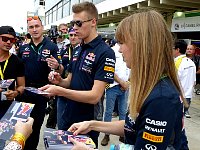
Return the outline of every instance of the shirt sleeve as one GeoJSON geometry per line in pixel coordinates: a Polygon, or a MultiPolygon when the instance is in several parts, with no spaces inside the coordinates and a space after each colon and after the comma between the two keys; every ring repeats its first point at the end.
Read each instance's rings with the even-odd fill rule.
{"type": "Polygon", "coordinates": [[[95,77],[94,79],[97,80],[103,81],[109,83],[113,83],[114,81],[115,64],[116,60],[114,51],[111,49],[110,51],[109,49],[104,53],[102,54],[98,60],[96,68],[95,77]]]}
{"type": "Polygon", "coordinates": [[[165,97],[163,97],[159,99],[154,99],[145,106],[144,111],[143,113],[142,111],[142,116],[139,117],[138,126],[138,131],[136,137],[135,149],[139,150],[140,149],[153,149],[164,150],[170,144],[170,140],[172,136],[173,131],[178,134],[176,136],[180,136],[182,128],[182,106],[181,102],[176,104],[177,100],[173,99],[174,100],[169,100],[169,98],[165,97]]]}

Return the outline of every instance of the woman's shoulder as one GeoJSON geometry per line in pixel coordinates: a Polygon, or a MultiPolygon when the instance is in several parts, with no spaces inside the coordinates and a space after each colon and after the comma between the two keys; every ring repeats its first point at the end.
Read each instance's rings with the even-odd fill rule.
{"type": "Polygon", "coordinates": [[[176,102],[180,102],[180,94],[175,86],[169,78],[165,78],[167,79],[163,79],[158,82],[152,90],[145,102],[158,101],[158,102],[162,101],[169,102],[173,102],[173,104],[176,100],[176,102]]]}

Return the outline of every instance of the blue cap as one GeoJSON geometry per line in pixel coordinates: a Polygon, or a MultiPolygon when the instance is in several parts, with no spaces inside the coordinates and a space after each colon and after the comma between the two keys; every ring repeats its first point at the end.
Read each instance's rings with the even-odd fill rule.
{"type": "Polygon", "coordinates": [[[73,32],[74,32],[76,31],[72,28],[74,27],[71,27],[68,32],[68,33],[73,32]]]}

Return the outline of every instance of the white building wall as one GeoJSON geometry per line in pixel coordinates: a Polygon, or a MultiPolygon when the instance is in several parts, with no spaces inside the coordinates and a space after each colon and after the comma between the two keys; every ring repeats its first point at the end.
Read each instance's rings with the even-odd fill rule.
{"type": "Polygon", "coordinates": [[[61,0],[45,0],[45,12],[52,8],[54,5],[55,7],[55,3],[56,4],[61,0]]]}
{"type": "MultiPolygon", "coordinates": [[[[146,0],[106,0],[102,2],[97,4],[96,6],[98,10],[99,14],[113,10],[127,6],[133,4],[144,1],[146,0]]],[[[50,29],[51,25],[58,25],[62,23],[69,23],[73,18],[72,14],[70,14],[70,15],[61,19],[46,25],[45,24],[45,29],[50,29]]],[[[46,7],[45,5],[45,11],[47,11],[58,3],[59,0],[46,0],[45,3],[46,7]]],[[[71,6],[76,3],[80,1],[78,0],[72,0],[71,3],[72,5],[71,6]]],[[[66,1],[68,0],[63,0],[66,1]]],[[[85,0],[80,0],[83,1],[85,0]]]]}

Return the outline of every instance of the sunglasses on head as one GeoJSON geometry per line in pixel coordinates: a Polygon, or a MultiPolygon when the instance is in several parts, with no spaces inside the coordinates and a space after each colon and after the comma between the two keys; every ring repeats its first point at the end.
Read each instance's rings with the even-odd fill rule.
{"type": "Polygon", "coordinates": [[[83,23],[88,22],[94,19],[90,19],[85,21],[77,20],[72,20],[70,23],[73,28],[75,24],[79,27],[81,27],[83,23]]]}
{"type": "Polygon", "coordinates": [[[40,21],[42,20],[38,17],[40,16],[32,16],[34,17],[29,17],[28,16],[27,21],[36,20],[40,20],[40,21]]]}
{"type": "Polygon", "coordinates": [[[10,43],[16,43],[16,39],[15,38],[11,38],[4,36],[0,36],[1,37],[3,42],[7,42],[9,39],[10,43]]]}

